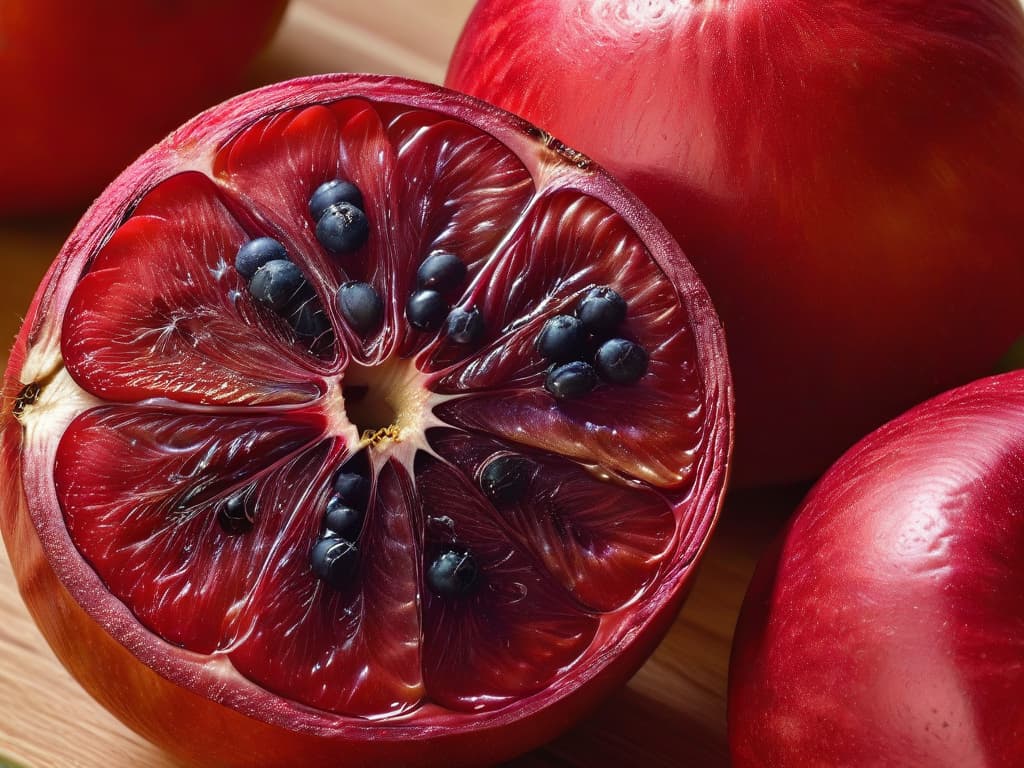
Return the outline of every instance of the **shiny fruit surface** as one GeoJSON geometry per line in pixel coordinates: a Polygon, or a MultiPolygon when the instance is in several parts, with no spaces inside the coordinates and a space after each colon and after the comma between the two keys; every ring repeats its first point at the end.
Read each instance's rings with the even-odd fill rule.
{"type": "Polygon", "coordinates": [[[736,768],[831,766],[966,766],[1010,768],[1024,764],[1024,713],[1018,701],[1024,678],[1024,373],[1012,373],[976,382],[925,403],[871,434],[848,452],[815,485],[778,543],[758,566],[738,623],[730,672],[729,717],[730,747],[736,768]]]}

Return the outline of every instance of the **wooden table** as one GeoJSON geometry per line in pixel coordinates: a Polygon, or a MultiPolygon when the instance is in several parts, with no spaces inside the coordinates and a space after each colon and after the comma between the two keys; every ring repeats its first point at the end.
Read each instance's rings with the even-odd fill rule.
{"type": "MultiPolygon", "coordinates": [[[[794,493],[759,493],[730,499],[689,601],[661,648],[623,691],[612,697],[595,715],[547,747],[511,763],[518,768],[569,766],[719,767],[728,765],[725,725],[725,698],[728,657],[735,618],[756,559],[798,499],[794,493]]],[[[122,726],[78,687],[53,656],[21,603],[5,553],[0,551],[0,752],[0,767],[7,758],[28,768],[169,768],[177,764],[122,726]]],[[[440,82],[454,41],[473,2],[469,0],[375,0],[371,3],[322,0],[294,0],[276,40],[256,68],[256,82],[321,71],[387,71],[440,82]]],[[[4,350],[0,366],[6,365],[6,351],[37,284],[74,223],[73,217],[37,224],[0,224],[0,344],[4,350]]]]}

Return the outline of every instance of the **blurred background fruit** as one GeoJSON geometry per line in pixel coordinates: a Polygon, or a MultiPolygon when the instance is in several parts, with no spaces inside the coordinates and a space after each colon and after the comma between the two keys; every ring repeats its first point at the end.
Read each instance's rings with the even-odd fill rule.
{"type": "Polygon", "coordinates": [[[737,627],[730,677],[729,726],[735,768],[829,766],[977,766],[1009,768],[1024,765],[1024,714],[1018,698],[1024,682],[1021,643],[1024,627],[1024,371],[975,382],[917,407],[864,439],[827,472],[804,501],[790,527],[758,567],[737,627]]]}
{"type": "Polygon", "coordinates": [[[600,0],[483,0],[476,5],[453,56],[447,83],[525,116],[609,168],[662,218],[700,273],[725,324],[737,394],[736,481],[745,484],[781,483],[811,478],[863,434],[922,399],[986,373],[1024,329],[1024,303],[1018,298],[1024,266],[1024,15],[1017,0],[783,0],[719,3],[600,0]]]}
{"type": "Polygon", "coordinates": [[[0,217],[29,214],[41,215],[64,209],[80,210],[129,162],[192,114],[216,103],[241,87],[243,74],[259,50],[268,43],[288,0],[108,0],[86,3],[69,0],[0,0],[0,89],[5,113],[0,126],[0,217]]]}

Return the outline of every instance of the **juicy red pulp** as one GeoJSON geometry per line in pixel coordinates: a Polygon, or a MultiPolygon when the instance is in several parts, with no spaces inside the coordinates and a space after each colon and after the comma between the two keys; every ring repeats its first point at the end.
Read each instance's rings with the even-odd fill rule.
{"type": "MultiPolygon", "coordinates": [[[[675,290],[631,227],[605,203],[572,188],[541,188],[519,157],[488,134],[432,112],[352,98],[264,117],[218,148],[207,167],[179,172],[155,184],[96,254],[71,296],[61,332],[65,366],[80,387],[105,402],[76,416],[60,440],[55,469],[57,493],[73,543],[112,593],[153,633],[188,652],[217,656],[244,678],[275,694],[330,713],[385,719],[428,705],[459,711],[492,710],[549,687],[623,637],[630,627],[630,604],[656,586],[665,567],[696,552],[681,502],[692,492],[694,467],[705,437],[704,397],[690,320],[675,290]],[[582,304],[595,289],[610,290],[629,304],[624,319],[613,310],[607,329],[629,370],[564,400],[551,394],[549,360],[536,347],[542,329],[555,316],[587,317],[582,304]],[[265,236],[281,244],[310,285],[330,330],[310,339],[252,294],[251,282],[233,266],[240,247],[265,236]],[[362,195],[369,237],[352,252],[332,253],[311,214],[311,194],[333,179],[351,180],[362,195]],[[445,323],[422,330],[406,317],[410,295],[437,287],[419,273],[430,253],[455,253],[466,269],[445,323]],[[317,545],[340,533],[324,526],[340,481],[354,467],[372,486],[348,552],[317,545]],[[369,286],[382,303],[379,326],[355,328],[338,290],[353,284],[369,286]],[[495,476],[492,466],[503,457],[515,457],[518,476],[495,476]],[[324,565],[328,549],[345,568],[324,565]]],[[[597,339],[588,353],[602,366],[597,339]]]]}

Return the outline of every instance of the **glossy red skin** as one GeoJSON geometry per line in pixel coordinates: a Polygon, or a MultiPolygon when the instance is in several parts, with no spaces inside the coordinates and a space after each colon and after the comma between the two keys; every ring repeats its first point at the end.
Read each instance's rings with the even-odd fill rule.
{"type": "Polygon", "coordinates": [[[446,84],[515,111],[600,161],[657,213],[699,271],[725,324],[736,382],[740,423],[734,478],[747,485],[801,481],[819,473],[858,438],[922,399],[990,372],[994,363],[1024,328],[1024,308],[1016,288],[1024,277],[1020,247],[1024,228],[1024,14],[1016,0],[754,0],[699,2],[592,0],[480,0],[454,53],[446,84]]]}
{"type": "Polygon", "coordinates": [[[568,689],[544,690],[504,709],[478,714],[433,714],[429,726],[412,720],[387,726],[321,712],[260,692],[225,684],[216,668],[203,668],[203,657],[179,652],[141,626],[124,605],[112,597],[74,548],[59,509],[44,503],[54,495],[52,469],[29,466],[23,455],[23,429],[12,408],[28,380],[46,380],[52,369],[42,368],[33,350],[57,345],[64,310],[90,254],[121,221],[138,194],[172,170],[178,171],[252,122],[254,114],[354,96],[443,111],[491,133],[524,156],[562,153],[538,140],[536,129],[518,118],[463,95],[408,80],[368,75],[326,75],[285,82],[235,98],[187,123],[129,167],[92,206],[53,263],[26,316],[4,376],[0,414],[0,527],[22,596],[50,647],[83,687],[127,725],[194,767],[365,768],[490,765],[540,745],[575,723],[635,673],[668,631],[692,584],[695,569],[717,519],[727,475],[732,438],[732,390],[721,327],[695,271],[678,255],[678,246],[636,199],[591,163],[574,187],[616,208],[654,254],[690,313],[706,394],[704,455],[697,461],[691,498],[694,517],[685,537],[688,556],[668,565],[660,583],[635,610],[635,629],[567,681],[568,689]],[[27,499],[45,500],[35,507],[27,499]]]}
{"type": "Polygon", "coordinates": [[[839,766],[963,767],[992,768],[1024,765],[1024,710],[1019,702],[1024,683],[1024,390],[1024,371],[980,381],[936,398],[893,421],[855,446],[815,486],[774,550],[759,565],[743,607],[736,634],[730,676],[729,721],[731,751],[736,768],[839,766]]]}
{"type": "Polygon", "coordinates": [[[241,76],[251,59],[269,41],[288,0],[174,0],[166,1],[110,0],[100,3],[84,3],[73,0],[0,0],[0,81],[4,118],[0,125],[0,218],[16,214],[42,214],[86,205],[128,163],[192,114],[223,99],[240,85],[241,76]]]}

